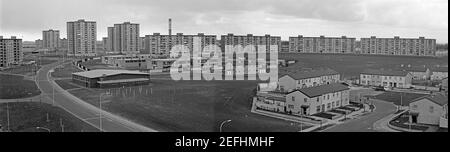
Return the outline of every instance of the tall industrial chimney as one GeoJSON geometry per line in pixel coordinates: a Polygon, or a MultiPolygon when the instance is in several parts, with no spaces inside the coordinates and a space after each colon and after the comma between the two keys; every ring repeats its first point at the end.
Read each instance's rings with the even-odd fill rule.
{"type": "Polygon", "coordinates": [[[169,36],[173,35],[172,34],[172,20],[173,19],[169,18],[169,36]]]}

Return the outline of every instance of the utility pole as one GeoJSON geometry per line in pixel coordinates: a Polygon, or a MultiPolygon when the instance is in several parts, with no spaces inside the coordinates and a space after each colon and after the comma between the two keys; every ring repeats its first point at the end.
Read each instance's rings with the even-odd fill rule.
{"type": "Polygon", "coordinates": [[[62,120],[62,118],[60,118],[60,126],[63,133],[64,131],[64,126],[62,120]]]}
{"type": "Polygon", "coordinates": [[[7,101],[6,105],[7,103],[7,130],[9,133],[10,129],[10,117],[9,114],[10,116],[9,111],[9,105],[7,101]]]}

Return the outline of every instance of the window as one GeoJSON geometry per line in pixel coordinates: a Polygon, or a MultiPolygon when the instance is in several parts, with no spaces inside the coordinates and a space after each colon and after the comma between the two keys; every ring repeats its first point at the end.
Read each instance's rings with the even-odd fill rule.
{"type": "Polygon", "coordinates": [[[293,95],[292,99],[293,103],[295,101],[295,97],[293,95]]]}
{"type": "Polygon", "coordinates": [[[307,98],[304,98],[304,102],[307,103],[307,98]]]}
{"type": "Polygon", "coordinates": [[[319,106],[317,106],[317,112],[321,112],[321,107],[319,106]]]}
{"type": "Polygon", "coordinates": [[[331,109],[331,103],[328,103],[327,105],[327,109],[331,109]]]}
{"type": "Polygon", "coordinates": [[[418,105],[413,105],[412,110],[417,110],[418,109],[418,105]]]}
{"type": "Polygon", "coordinates": [[[434,107],[432,106],[430,106],[430,113],[434,113],[434,107]]]}

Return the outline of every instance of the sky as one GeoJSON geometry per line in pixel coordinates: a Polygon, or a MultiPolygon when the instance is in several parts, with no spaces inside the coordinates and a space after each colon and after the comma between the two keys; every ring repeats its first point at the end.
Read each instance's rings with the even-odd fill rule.
{"type": "Polygon", "coordinates": [[[421,36],[437,39],[438,43],[448,43],[448,0],[0,0],[0,34],[5,37],[16,36],[27,41],[32,41],[42,38],[42,31],[50,29],[60,30],[62,39],[66,37],[66,22],[81,19],[97,22],[97,39],[100,40],[107,35],[107,27],[118,23],[129,22],[140,24],[141,36],[157,33],[168,34],[168,18],[173,18],[173,33],[195,34],[200,33],[219,35],[230,33],[262,35],[267,34],[281,36],[283,40],[288,40],[288,37],[301,35],[308,36],[344,36],[360,38],[373,36],[382,37],[390,37],[399,36],[407,38],[417,38],[421,36]]]}

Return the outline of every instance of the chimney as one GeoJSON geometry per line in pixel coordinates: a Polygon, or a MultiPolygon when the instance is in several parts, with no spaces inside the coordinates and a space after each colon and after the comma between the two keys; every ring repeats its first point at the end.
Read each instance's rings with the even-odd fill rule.
{"type": "Polygon", "coordinates": [[[169,18],[169,36],[173,35],[172,34],[172,20],[173,19],[169,18]]]}

